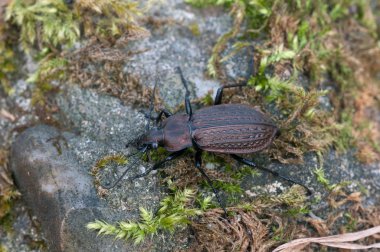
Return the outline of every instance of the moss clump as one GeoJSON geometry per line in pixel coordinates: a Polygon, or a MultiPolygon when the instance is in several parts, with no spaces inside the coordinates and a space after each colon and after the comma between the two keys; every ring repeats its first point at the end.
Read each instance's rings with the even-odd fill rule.
{"type": "Polygon", "coordinates": [[[135,22],[137,16],[141,15],[137,2],[113,0],[109,1],[96,1],[92,0],[76,1],[71,5],[61,0],[34,0],[30,1],[12,0],[7,7],[6,19],[14,23],[20,27],[20,40],[24,51],[29,52],[34,49],[36,45],[41,50],[47,50],[53,52],[64,47],[70,48],[84,36],[88,37],[95,36],[107,39],[114,39],[113,35],[120,37],[129,30],[139,29],[135,22]],[[83,32],[79,29],[83,26],[83,32]]]}
{"type": "Polygon", "coordinates": [[[13,182],[10,176],[10,174],[7,168],[8,162],[8,155],[9,155],[8,151],[6,151],[2,149],[0,149],[0,222],[3,223],[3,222],[10,213],[12,205],[14,199],[18,198],[20,195],[20,193],[16,191],[14,187],[13,182]]]}
{"type": "Polygon", "coordinates": [[[68,79],[73,72],[68,66],[78,66],[78,58],[74,56],[86,52],[86,59],[103,57],[103,60],[115,60],[122,52],[112,47],[124,45],[129,41],[145,37],[149,33],[137,24],[137,19],[142,13],[138,6],[138,2],[117,0],[105,1],[106,0],[96,1],[92,0],[76,1],[71,5],[62,0],[33,0],[29,1],[13,0],[8,3],[6,14],[6,20],[19,28],[19,35],[21,47],[24,52],[31,55],[39,64],[37,71],[30,76],[29,81],[35,83],[36,87],[33,102],[45,104],[44,94],[49,91],[61,81],[68,79]],[[80,50],[73,51],[73,46],[89,39],[90,38],[102,45],[95,48],[92,43],[80,50]],[[93,52],[89,57],[88,52],[93,52]]]}
{"type": "MultiPolygon", "coordinates": [[[[190,223],[190,218],[202,214],[202,210],[198,208],[194,208],[190,207],[191,202],[193,202],[195,198],[195,192],[189,189],[185,189],[182,191],[178,190],[171,195],[163,199],[160,203],[160,207],[155,214],[140,206],[140,220],[136,222],[134,221],[122,221],[117,225],[112,225],[100,220],[86,224],[88,229],[98,231],[98,234],[105,235],[111,235],[118,239],[133,240],[137,244],[141,243],[147,236],[155,235],[160,231],[168,231],[172,233],[178,228],[185,226],[190,223]]],[[[203,200],[201,205],[203,209],[207,208],[209,199],[203,200]]]]}
{"type": "Polygon", "coordinates": [[[98,160],[91,170],[91,174],[94,178],[94,184],[97,190],[99,196],[103,197],[104,196],[108,194],[107,190],[102,187],[101,184],[101,176],[100,171],[104,169],[109,165],[115,164],[118,166],[122,166],[127,165],[128,161],[127,157],[122,154],[112,154],[114,155],[109,155],[105,156],[98,160]]]}
{"type": "Polygon", "coordinates": [[[251,202],[247,202],[239,204],[233,207],[228,207],[229,217],[229,222],[222,219],[223,210],[219,208],[211,209],[207,210],[199,219],[195,219],[191,224],[192,228],[195,232],[196,240],[192,246],[200,247],[205,250],[216,251],[232,251],[236,250],[243,251],[247,251],[251,250],[256,251],[260,250],[265,251],[269,250],[282,241],[290,239],[295,235],[296,227],[295,223],[283,216],[285,208],[289,207],[292,209],[296,208],[305,209],[306,198],[301,187],[296,186],[276,197],[271,197],[267,196],[259,197],[251,202]],[[265,209],[271,209],[267,212],[265,209]]]}
{"type": "Polygon", "coordinates": [[[11,35],[6,32],[9,28],[7,24],[3,19],[4,18],[0,17],[0,85],[5,92],[7,93],[11,93],[12,89],[10,82],[10,76],[15,70],[15,63],[16,63],[14,58],[15,56],[12,47],[12,45],[10,37],[11,35]]]}

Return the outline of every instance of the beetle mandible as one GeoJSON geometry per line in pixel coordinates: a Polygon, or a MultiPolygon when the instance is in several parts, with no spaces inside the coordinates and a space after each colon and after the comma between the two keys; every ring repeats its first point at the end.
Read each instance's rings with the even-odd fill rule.
{"type": "MultiPolygon", "coordinates": [[[[148,122],[146,134],[140,140],[138,150],[144,153],[150,149],[155,149],[161,146],[171,153],[168,157],[154,165],[142,174],[132,177],[131,180],[145,176],[151,172],[160,168],[167,162],[179,157],[190,147],[194,148],[196,152],[195,157],[195,166],[202,174],[213,191],[219,204],[223,209],[226,216],[227,214],[225,207],[220,199],[218,191],[213,187],[211,179],[207,175],[201,166],[202,161],[201,158],[202,151],[205,151],[217,153],[228,154],[234,159],[241,163],[270,173],[291,183],[301,185],[311,194],[311,191],[304,185],[267,168],[257,166],[254,162],[238,155],[243,154],[255,153],[268,147],[279,134],[279,130],[272,120],[267,116],[250,106],[241,104],[222,104],[223,89],[229,88],[246,86],[249,78],[253,72],[254,64],[252,55],[249,66],[250,70],[244,83],[225,86],[220,87],[217,91],[213,106],[202,108],[193,112],[190,101],[190,94],[186,80],[180,67],[176,68],[180,76],[182,82],[186,90],[185,99],[185,105],[186,113],[171,114],[168,110],[162,110],[155,119],[155,127],[149,130],[148,122]],[[164,114],[166,118],[163,119],[164,114]]],[[[127,169],[114,185],[106,188],[112,188],[119,182],[129,169],[127,169]]]]}

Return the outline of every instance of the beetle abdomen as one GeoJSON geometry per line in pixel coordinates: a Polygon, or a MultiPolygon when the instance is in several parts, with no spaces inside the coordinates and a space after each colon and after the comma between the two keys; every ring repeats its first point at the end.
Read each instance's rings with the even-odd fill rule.
{"type": "Polygon", "coordinates": [[[246,105],[236,104],[227,104],[208,107],[197,111],[193,115],[191,122],[192,132],[192,136],[198,147],[204,150],[213,152],[243,154],[244,153],[251,153],[259,151],[271,144],[278,130],[272,121],[264,115],[251,107],[246,105]]]}

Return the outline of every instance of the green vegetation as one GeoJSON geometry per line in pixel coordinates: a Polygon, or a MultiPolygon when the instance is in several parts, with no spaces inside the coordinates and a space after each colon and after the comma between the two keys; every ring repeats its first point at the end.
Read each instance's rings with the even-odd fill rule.
{"type": "MultiPolygon", "coordinates": [[[[96,230],[101,235],[111,235],[118,239],[133,240],[136,244],[140,243],[149,236],[155,235],[160,231],[168,231],[172,233],[178,228],[184,227],[189,224],[194,225],[194,217],[199,216],[202,218],[209,218],[211,223],[211,219],[217,218],[220,219],[221,213],[221,208],[211,208],[211,197],[202,198],[198,194],[197,198],[194,190],[188,189],[180,190],[171,186],[172,194],[164,198],[160,203],[160,207],[156,213],[154,213],[140,206],[140,221],[123,221],[115,225],[110,224],[104,221],[98,220],[87,224],[87,229],[96,230]],[[198,204],[196,208],[192,207],[193,204],[198,204]]],[[[274,211],[277,206],[296,206],[302,209],[297,212],[302,214],[304,209],[306,209],[304,205],[306,198],[302,192],[302,188],[296,186],[277,197],[262,197],[257,199],[252,202],[247,202],[238,206],[228,208],[229,214],[235,217],[237,213],[244,212],[252,214],[259,213],[266,208],[270,208],[274,211]]],[[[224,233],[224,229],[214,230],[212,231],[224,233]]],[[[206,225],[201,227],[205,229],[211,228],[206,225]]],[[[252,221],[246,218],[245,222],[252,221]]],[[[240,223],[237,225],[245,225],[240,223]]],[[[204,240],[206,236],[201,239],[204,240]]],[[[201,228],[199,225],[197,228],[201,228]]]]}
{"type": "Polygon", "coordinates": [[[97,36],[110,39],[114,39],[121,35],[128,29],[139,29],[135,24],[137,16],[142,14],[137,6],[137,2],[113,0],[109,1],[104,0],[98,1],[91,0],[77,1],[72,6],[67,4],[62,0],[40,0],[32,1],[12,0],[7,8],[6,20],[13,22],[21,28],[20,33],[20,41],[24,51],[29,53],[37,44],[39,50],[47,50],[53,52],[65,47],[69,49],[83,37],[97,36]],[[81,34],[80,27],[84,27],[84,31],[81,34]],[[100,18],[98,20],[94,17],[100,18]]]}
{"type": "Polygon", "coordinates": [[[342,181],[336,184],[332,184],[325,176],[324,169],[322,168],[318,168],[314,170],[314,173],[316,176],[317,181],[327,190],[332,193],[338,193],[343,192],[343,189],[349,185],[350,185],[354,183],[353,181],[342,181]]]}
{"type": "MultiPolygon", "coordinates": [[[[45,104],[44,94],[52,90],[52,81],[67,80],[72,73],[69,67],[79,63],[78,55],[86,51],[86,47],[82,43],[82,48],[73,52],[73,45],[85,42],[90,46],[89,38],[102,44],[104,48],[99,48],[93,52],[95,54],[106,47],[112,47],[116,44],[121,45],[129,41],[146,35],[147,31],[137,25],[137,17],[143,14],[138,7],[138,2],[133,1],[111,0],[96,1],[92,0],[76,1],[71,5],[62,0],[35,0],[29,1],[13,0],[7,5],[5,20],[19,28],[19,40],[23,52],[32,56],[39,64],[37,71],[31,75],[28,81],[36,84],[33,100],[36,103],[45,104]]],[[[6,68],[2,68],[0,75],[13,70],[8,61],[11,56],[9,50],[3,50],[0,60],[6,68]]]]}
{"type": "Polygon", "coordinates": [[[10,82],[10,76],[15,70],[15,57],[11,44],[9,37],[11,35],[6,33],[7,29],[9,29],[8,25],[0,18],[0,37],[1,35],[0,44],[0,86],[4,89],[6,93],[11,93],[12,89],[10,82]]]}
{"type": "Polygon", "coordinates": [[[93,230],[97,230],[98,234],[111,235],[118,239],[132,239],[137,244],[143,241],[148,236],[156,235],[158,231],[168,231],[172,233],[178,228],[185,226],[190,223],[189,218],[197,215],[201,215],[208,207],[210,202],[209,198],[203,199],[200,204],[201,208],[191,208],[191,203],[195,198],[195,192],[189,189],[185,189],[182,191],[177,190],[174,194],[163,199],[160,203],[160,208],[155,214],[151,211],[149,211],[142,207],[140,207],[140,221],[136,222],[130,221],[122,221],[115,226],[99,220],[87,224],[87,228],[93,230]]]}
{"type": "Polygon", "coordinates": [[[331,184],[329,180],[325,177],[324,169],[322,168],[318,168],[314,170],[314,173],[316,176],[317,181],[327,189],[330,190],[332,190],[334,186],[332,185],[331,184]]]}
{"type": "Polygon", "coordinates": [[[9,152],[3,149],[0,149],[0,227],[2,227],[6,230],[12,230],[12,214],[11,210],[15,199],[20,197],[20,193],[15,189],[11,177],[10,173],[7,168],[8,162],[9,152]]]}
{"type": "Polygon", "coordinates": [[[94,178],[94,184],[97,190],[99,196],[104,196],[107,194],[107,190],[102,187],[101,184],[101,176],[100,171],[104,169],[108,166],[114,164],[117,166],[123,166],[127,164],[128,163],[128,159],[122,154],[112,154],[114,155],[109,155],[105,156],[98,160],[91,170],[91,174],[94,178]]]}

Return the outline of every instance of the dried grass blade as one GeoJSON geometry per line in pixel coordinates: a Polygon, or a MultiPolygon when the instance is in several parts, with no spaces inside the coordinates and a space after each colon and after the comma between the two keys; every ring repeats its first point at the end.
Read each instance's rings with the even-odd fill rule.
{"type": "Polygon", "coordinates": [[[277,252],[282,251],[282,252],[294,250],[300,246],[305,246],[311,243],[318,243],[322,245],[333,247],[343,248],[348,249],[361,249],[376,248],[380,248],[380,243],[373,244],[367,246],[358,244],[346,243],[348,242],[355,241],[375,234],[380,233],[380,225],[372,228],[365,230],[357,232],[338,235],[324,237],[314,238],[305,238],[294,240],[288,243],[281,245],[272,252],[277,252]]]}

